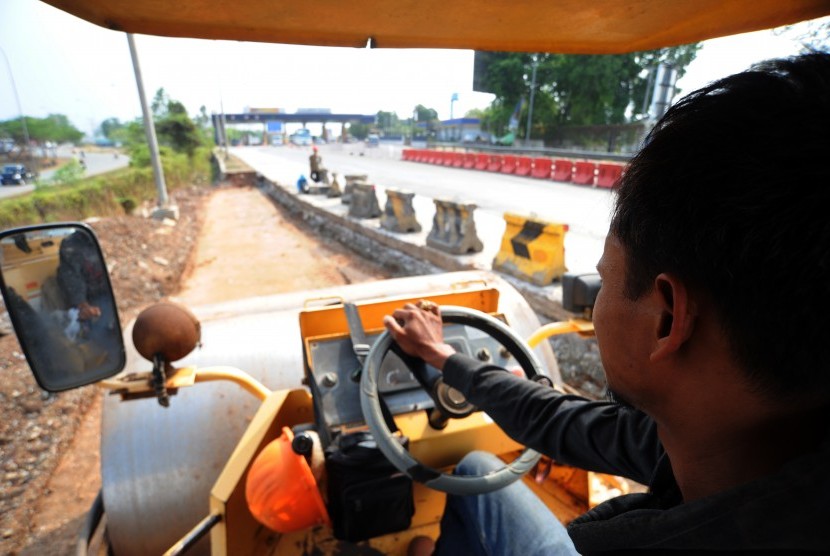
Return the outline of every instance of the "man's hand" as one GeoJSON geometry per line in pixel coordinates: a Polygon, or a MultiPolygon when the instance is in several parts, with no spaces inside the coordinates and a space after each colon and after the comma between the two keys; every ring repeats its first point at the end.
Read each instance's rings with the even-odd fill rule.
{"type": "Polygon", "coordinates": [[[454,349],[443,341],[443,330],[439,306],[432,302],[422,300],[415,304],[406,304],[403,308],[395,310],[392,315],[384,317],[384,325],[404,352],[410,355],[418,357],[437,369],[442,370],[447,359],[455,353],[454,349]]]}
{"type": "Polygon", "coordinates": [[[81,302],[83,303],[78,304],[77,309],[79,310],[78,319],[81,320],[89,320],[97,318],[101,316],[101,310],[97,307],[89,304],[85,302],[81,302]]]}

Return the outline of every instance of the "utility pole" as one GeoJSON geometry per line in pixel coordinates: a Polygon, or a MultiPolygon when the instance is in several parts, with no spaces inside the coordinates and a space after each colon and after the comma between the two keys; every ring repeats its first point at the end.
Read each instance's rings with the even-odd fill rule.
{"type": "Polygon", "coordinates": [[[152,212],[153,218],[160,219],[169,218],[178,219],[178,207],[170,205],[163,170],[161,163],[157,139],[152,115],[146,97],[137,53],[133,34],[127,32],[127,38],[134,70],[143,116],[145,130],[158,197],[157,209],[152,212]]]}
{"type": "Polygon", "coordinates": [[[28,155],[29,149],[30,138],[29,136],[27,123],[23,113],[10,63],[4,50],[0,47],[0,53],[2,53],[7,67],[17,108],[21,123],[24,139],[24,153],[28,155]]]}
{"type": "Polygon", "coordinates": [[[538,59],[535,53],[532,57],[532,74],[530,96],[527,121],[525,142],[529,144],[532,124],[532,117],[534,106],[534,102],[536,83],[536,75],[538,63],[538,59]]]}

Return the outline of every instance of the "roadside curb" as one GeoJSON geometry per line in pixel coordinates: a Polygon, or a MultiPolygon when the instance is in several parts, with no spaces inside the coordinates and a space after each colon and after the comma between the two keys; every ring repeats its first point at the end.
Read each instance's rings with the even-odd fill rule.
{"type": "Polygon", "coordinates": [[[261,192],[273,202],[304,221],[323,236],[332,238],[364,257],[377,262],[400,274],[425,274],[466,270],[486,270],[495,273],[519,290],[538,314],[552,320],[565,320],[574,316],[562,307],[562,288],[560,283],[542,287],[534,285],[493,269],[490,257],[479,254],[454,256],[427,246],[425,240],[429,230],[425,230],[418,233],[399,234],[388,231],[380,227],[379,218],[357,219],[348,217],[348,206],[341,203],[339,199],[316,195],[298,194],[295,188],[279,184],[259,175],[256,183],[261,192]]]}

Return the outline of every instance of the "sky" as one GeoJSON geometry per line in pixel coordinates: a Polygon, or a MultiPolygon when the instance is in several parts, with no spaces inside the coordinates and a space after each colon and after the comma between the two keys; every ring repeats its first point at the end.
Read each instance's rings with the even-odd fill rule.
{"type": "MultiPolygon", "coordinates": [[[[473,51],[455,50],[331,48],[157,37],[136,34],[135,40],[148,98],[160,87],[194,114],[204,105],[209,112],[239,113],[247,107],[279,108],[292,112],[300,108],[327,108],[337,113],[375,114],[380,110],[395,112],[402,118],[409,117],[417,103],[435,109],[442,120],[450,117],[452,94],[459,94],[452,108],[454,117],[461,117],[470,109],[487,107],[493,96],[472,91],[473,51]]],[[[113,116],[123,121],[139,117],[141,110],[126,35],[93,25],[37,0],[0,0],[0,120],[15,118],[21,113],[40,118],[52,113],[66,114],[76,127],[89,134],[105,119],[113,116]]],[[[749,67],[755,61],[797,53],[800,45],[788,37],[762,31],[707,41],[677,86],[687,93],[713,80],[749,67]]]]}

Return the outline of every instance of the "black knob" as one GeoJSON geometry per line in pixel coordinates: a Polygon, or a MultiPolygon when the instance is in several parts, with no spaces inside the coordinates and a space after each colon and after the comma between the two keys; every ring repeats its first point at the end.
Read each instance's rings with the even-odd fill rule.
{"type": "Polygon", "coordinates": [[[312,437],[307,433],[303,432],[296,435],[292,441],[292,448],[295,453],[306,456],[311,453],[314,444],[312,437]]]}

